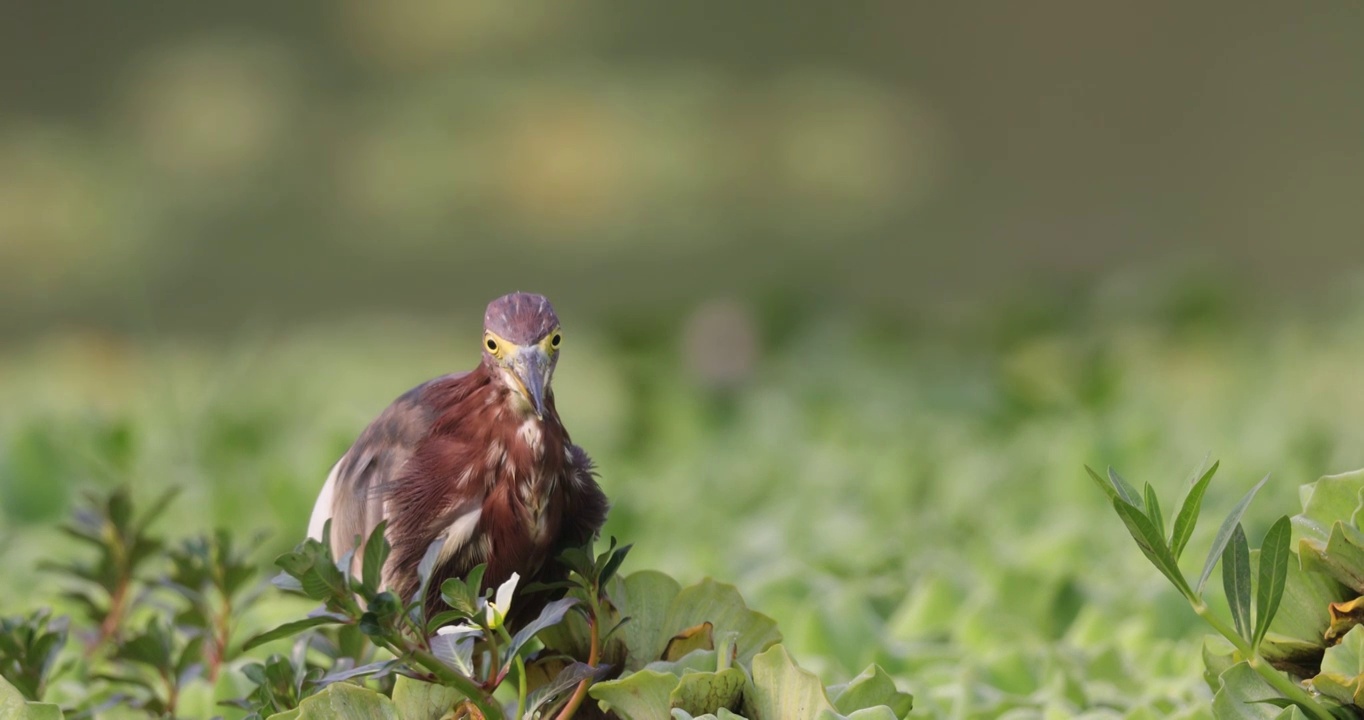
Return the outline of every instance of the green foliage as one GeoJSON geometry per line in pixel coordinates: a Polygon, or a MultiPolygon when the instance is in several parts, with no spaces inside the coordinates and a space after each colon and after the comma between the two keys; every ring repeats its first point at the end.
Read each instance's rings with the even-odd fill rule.
{"type": "MultiPolygon", "coordinates": [[[[1364,577],[1363,535],[1357,523],[1364,514],[1364,472],[1324,477],[1302,489],[1303,512],[1293,517],[1280,517],[1268,530],[1257,554],[1250,552],[1240,520],[1263,480],[1244,497],[1221,525],[1204,569],[1205,578],[1220,555],[1224,587],[1232,619],[1231,627],[1219,620],[1203,600],[1201,580],[1192,596],[1179,575],[1170,579],[1188,597],[1195,611],[1226,639],[1231,646],[1205,645],[1203,654],[1209,682],[1215,690],[1214,713],[1219,719],[1312,717],[1324,720],[1364,713],[1364,640],[1359,579],[1364,577]],[[1303,683],[1320,694],[1315,696],[1303,692],[1303,683]]],[[[1151,547],[1150,522],[1141,524],[1138,510],[1124,501],[1120,488],[1111,492],[1119,513],[1141,548],[1168,577],[1170,569],[1163,554],[1151,547]]],[[[1154,494],[1147,491],[1146,508],[1157,507],[1154,494]]]]}
{"type": "Polygon", "coordinates": [[[58,656],[67,642],[68,632],[66,620],[52,621],[49,610],[40,609],[25,617],[0,618],[0,675],[7,679],[29,700],[40,700],[44,695],[47,681],[55,666],[58,656]]]}

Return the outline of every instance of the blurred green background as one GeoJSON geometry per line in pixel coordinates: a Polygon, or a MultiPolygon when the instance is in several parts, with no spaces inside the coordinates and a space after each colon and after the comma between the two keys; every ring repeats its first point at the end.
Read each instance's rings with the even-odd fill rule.
{"type": "Polygon", "coordinates": [[[165,530],[184,534],[216,525],[273,532],[261,562],[297,540],[327,469],[371,417],[412,384],[477,362],[478,323],[487,300],[517,288],[549,294],[566,324],[565,354],[555,383],[566,425],[598,459],[614,508],[608,531],[636,544],[629,566],[729,580],[780,622],[800,662],[838,678],[876,659],[918,694],[923,716],[996,717],[1008,711],[1202,712],[1197,624],[1134,548],[1080,468],[1111,463],[1171,495],[1209,451],[1224,464],[1206,506],[1223,511],[1261,474],[1276,473],[1248,520],[1252,538],[1296,505],[1297,484],[1364,464],[1363,301],[1356,272],[1364,260],[1364,5],[1132,3],[785,3],[249,2],[227,3],[26,3],[8,7],[0,27],[0,556],[3,614],[45,601],[60,589],[34,563],[73,550],[52,528],[82,487],[128,483],[141,498],[170,483],[187,488],[165,530]]]}

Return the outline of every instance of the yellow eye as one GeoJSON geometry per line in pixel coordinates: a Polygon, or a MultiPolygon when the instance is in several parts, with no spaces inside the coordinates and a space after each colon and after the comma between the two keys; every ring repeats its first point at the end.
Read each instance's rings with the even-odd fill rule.
{"type": "Polygon", "coordinates": [[[558,348],[561,342],[561,334],[556,332],[551,338],[550,344],[552,348],[558,348]]]}
{"type": "Polygon", "coordinates": [[[496,341],[491,337],[485,337],[485,346],[488,351],[492,353],[496,354],[498,350],[498,345],[496,341]]]}

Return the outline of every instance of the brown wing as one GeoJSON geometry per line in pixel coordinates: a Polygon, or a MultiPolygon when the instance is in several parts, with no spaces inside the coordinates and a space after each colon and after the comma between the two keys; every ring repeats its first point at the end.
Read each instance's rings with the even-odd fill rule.
{"type": "Polygon", "coordinates": [[[429,381],[406,392],[385,409],[360,435],[352,446],[333,467],[317,500],[309,523],[308,536],[321,540],[323,525],[329,518],[332,522],[330,534],[333,556],[338,559],[355,549],[351,567],[358,572],[363,542],[385,515],[384,495],[418,445],[427,435],[440,412],[424,401],[426,391],[434,385],[456,381],[468,373],[456,373],[429,381]]]}

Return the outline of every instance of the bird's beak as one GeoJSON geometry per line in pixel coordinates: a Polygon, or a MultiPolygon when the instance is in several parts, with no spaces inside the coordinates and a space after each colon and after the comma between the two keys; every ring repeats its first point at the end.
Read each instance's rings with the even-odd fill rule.
{"type": "Polygon", "coordinates": [[[538,418],[544,416],[544,399],[549,381],[549,359],[544,351],[538,346],[527,346],[519,349],[512,363],[512,371],[520,382],[525,395],[532,405],[538,418]]]}

